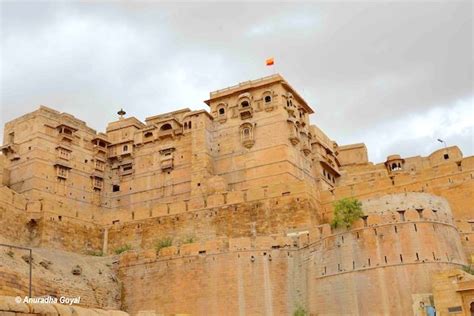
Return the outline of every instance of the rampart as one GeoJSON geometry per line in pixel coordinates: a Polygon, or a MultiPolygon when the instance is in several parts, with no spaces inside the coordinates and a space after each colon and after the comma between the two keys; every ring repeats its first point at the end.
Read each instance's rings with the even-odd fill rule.
{"type": "Polygon", "coordinates": [[[333,231],[326,223],[306,232],[276,236],[231,238],[169,247],[160,250],[158,254],[154,250],[128,253],[121,259],[120,274],[126,285],[124,289],[124,304],[129,312],[134,313],[144,304],[159,313],[186,313],[201,314],[207,310],[214,314],[251,314],[263,311],[276,314],[290,314],[300,306],[307,308],[311,314],[344,314],[356,310],[360,314],[413,314],[412,294],[430,293],[431,276],[433,272],[465,264],[466,259],[446,200],[427,194],[410,193],[363,201],[367,218],[358,222],[348,231],[333,231]],[[403,202],[410,201],[410,208],[403,202]]]}
{"type": "Polygon", "coordinates": [[[127,210],[108,212],[96,215],[81,208],[80,212],[58,202],[46,200],[29,202],[21,195],[5,187],[0,188],[0,223],[7,228],[2,235],[24,245],[31,244],[37,246],[54,248],[84,253],[91,251],[102,251],[108,254],[125,245],[129,245],[136,249],[151,249],[160,238],[172,238],[178,244],[189,238],[202,241],[225,237],[240,237],[280,235],[302,230],[306,231],[319,223],[317,204],[317,200],[304,183],[270,185],[264,188],[220,193],[191,201],[162,204],[157,204],[147,209],[127,210]]]}

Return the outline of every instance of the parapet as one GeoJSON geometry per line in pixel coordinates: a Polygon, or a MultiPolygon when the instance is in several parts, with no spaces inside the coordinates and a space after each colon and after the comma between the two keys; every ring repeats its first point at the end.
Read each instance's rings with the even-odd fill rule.
{"type": "Polygon", "coordinates": [[[368,164],[368,155],[366,146],[362,142],[357,144],[345,145],[337,147],[338,156],[338,160],[342,166],[362,164],[368,164]]]}
{"type": "Polygon", "coordinates": [[[106,129],[107,133],[120,129],[130,127],[134,127],[138,129],[146,127],[144,126],[146,125],[137,119],[138,118],[132,117],[128,117],[130,118],[125,118],[120,120],[109,123],[106,129]]]}
{"type": "Polygon", "coordinates": [[[137,207],[132,211],[127,209],[111,210],[104,210],[100,215],[100,220],[97,218],[103,225],[109,225],[115,223],[125,223],[140,220],[145,220],[154,217],[174,216],[180,214],[209,209],[224,207],[246,203],[257,203],[272,199],[279,199],[280,205],[290,204],[293,199],[301,199],[307,197],[317,198],[311,188],[303,182],[295,182],[293,183],[281,183],[259,188],[253,188],[246,190],[220,192],[204,196],[196,196],[186,200],[167,203],[155,203],[150,206],[137,207]]]}
{"type": "Polygon", "coordinates": [[[398,213],[402,211],[410,209],[413,210],[433,210],[440,215],[446,216],[450,218],[452,217],[450,206],[445,198],[426,193],[410,192],[405,193],[389,194],[375,198],[369,198],[362,201],[364,212],[368,215],[378,214],[381,215],[388,213],[398,213]]]}

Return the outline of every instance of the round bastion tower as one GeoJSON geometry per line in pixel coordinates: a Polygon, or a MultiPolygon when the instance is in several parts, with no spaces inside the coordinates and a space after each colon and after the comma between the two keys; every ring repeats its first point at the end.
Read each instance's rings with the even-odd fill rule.
{"type": "Polygon", "coordinates": [[[450,206],[444,198],[424,193],[389,194],[381,197],[362,200],[365,217],[359,220],[347,231],[333,233],[327,236],[321,235],[319,241],[310,245],[307,252],[308,284],[307,294],[309,311],[317,314],[402,315],[417,314],[418,309],[422,306],[430,305],[431,287],[433,274],[441,270],[459,267],[466,262],[458,231],[454,224],[450,206]]]}

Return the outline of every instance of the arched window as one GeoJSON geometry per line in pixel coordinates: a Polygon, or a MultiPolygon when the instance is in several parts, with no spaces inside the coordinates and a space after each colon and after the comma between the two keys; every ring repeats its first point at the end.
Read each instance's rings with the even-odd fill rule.
{"type": "Polygon", "coordinates": [[[193,128],[192,127],[192,122],[190,121],[188,125],[189,129],[193,128]]]}
{"type": "Polygon", "coordinates": [[[253,125],[249,123],[244,123],[246,124],[241,125],[240,129],[241,135],[241,139],[243,146],[249,148],[253,146],[255,142],[254,137],[254,129],[253,125]]]}
{"type": "Polygon", "coordinates": [[[244,108],[249,107],[249,102],[247,101],[242,101],[241,103],[241,107],[244,108]]]}
{"type": "Polygon", "coordinates": [[[266,104],[267,103],[270,103],[271,101],[271,96],[265,96],[264,100],[266,104]]]}
{"type": "Polygon", "coordinates": [[[393,170],[397,170],[397,166],[396,163],[392,163],[391,169],[393,170]]]}
{"type": "Polygon", "coordinates": [[[188,129],[188,124],[186,121],[184,124],[184,129],[188,129]]]}
{"type": "Polygon", "coordinates": [[[123,152],[127,152],[128,150],[128,145],[124,145],[123,148],[123,152]]]}
{"type": "Polygon", "coordinates": [[[225,109],[223,108],[219,108],[218,112],[220,116],[223,116],[225,113],[225,109]]]}
{"type": "Polygon", "coordinates": [[[162,131],[168,130],[172,129],[172,128],[171,124],[167,123],[163,125],[162,125],[160,129],[162,131]]]}

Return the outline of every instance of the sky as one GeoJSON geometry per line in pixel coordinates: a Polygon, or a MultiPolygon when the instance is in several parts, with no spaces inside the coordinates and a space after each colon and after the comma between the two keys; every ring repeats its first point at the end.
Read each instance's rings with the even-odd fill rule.
{"type": "Polygon", "coordinates": [[[448,146],[458,145],[466,156],[474,155],[473,24],[473,5],[471,1],[401,1],[397,2],[373,1],[229,3],[206,2],[106,1],[85,2],[71,1],[0,1],[0,125],[19,116],[34,110],[41,104],[72,114],[98,131],[104,131],[107,123],[117,118],[116,111],[123,107],[129,116],[134,116],[143,121],[146,117],[183,108],[208,109],[204,102],[211,91],[278,72],[299,92],[315,111],[310,120],[340,145],[363,142],[368,147],[369,159],[374,162],[383,162],[388,155],[397,153],[405,157],[420,155],[425,156],[444,146],[437,139],[443,139],[448,146]],[[265,58],[274,57],[275,67],[265,67],[265,58]]]}

